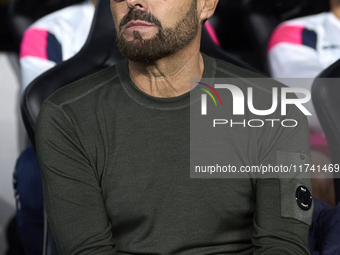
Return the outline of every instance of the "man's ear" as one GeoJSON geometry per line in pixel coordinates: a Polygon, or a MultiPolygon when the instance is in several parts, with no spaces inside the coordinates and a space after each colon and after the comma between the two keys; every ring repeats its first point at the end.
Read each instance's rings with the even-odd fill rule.
{"type": "Polygon", "coordinates": [[[200,18],[202,21],[207,19],[211,17],[214,13],[219,0],[199,0],[201,10],[200,14],[200,18]]]}

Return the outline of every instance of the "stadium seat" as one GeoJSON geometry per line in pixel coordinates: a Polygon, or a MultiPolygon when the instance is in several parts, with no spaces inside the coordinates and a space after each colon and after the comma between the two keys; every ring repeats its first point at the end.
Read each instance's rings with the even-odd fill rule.
{"type": "MultiPolygon", "coordinates": [[[[73,82],[113,64],[123,59],[118,50],[115,44],[115,39],[114,26],[110,10],[110,1],[103,0],[99,0],[97,4],[93,22],[88,39],[80,52],[70,59],[59,64],[35,79],[25,90],[22,98],[21,105],[22,116],[24,121],[25,126],[32,144],[35,148],[34,134],[35,124],[42,102],[55,91],[63,86],[73,82]]],[[[45,216],[44,243],[44,255],[58,255],[53,237],[45,216]]]]}
{"type": "Polygon", "coordinates": [[[249,56],[245,56],[242,58],[255,67],[268,75],[269,75],[269,65],[267,59],[267,47],[269,39],[273,31],[280,23],[290,19],[309,15],[329,10],[329,5],[327,0],[249,0],[244,2],[242,14],[244,23],[244,27],[246,36],[245,37],[248,43],[246,46],[251,53],[249,56]]]}
{"type": "Polygon", "coordinates": [[[55,91],[63,86],[82,78],[113,64],[117,62],[123,58],[116,47],[115,42],[114,24],[112,18],[109,5],[110,1],[99,1],[95,12],[94,19],[87,41],[81,50],[75,56],[68,60],[59,64],[38,77],[28,86],[23,95],[21,104],[22,116],[24,120],[25,126],[33,146],[35,145],[34,140],[34,132],[35,122],[39,112],[42,102],[55,91]]]}
{"type": "Polygon", "coordinates": [[[201,43],[201,52],[202,52],[211,57],[212,57],[226,61],[233,64],[252,71],[260,73],[260,71],[241,59],[227,52],[215,43],[209,34],[207,30],[206,26],[203,26],[202,32],[201,43]]]}
{"type": "MultiPolygon", "coordinates": [[[[340,78],[340,60],[339,60],[320,73],[312,85],[312,99],[316,112],[326,136],[330,153],[331,163],[334,164],[340,165],[340,101],[338,97],[340,90],[339,82],[340,78]]],[[[336,204],[340,202],[340,172],[333,171],[336,200],[336,204]]]]}
{"type": "Polygon", "coordinates": [[[219,40],[222,48],[235,56],[240,57],[246,49],[247,41],[245,30],[243,26],[242,18],[241,14],[242,8],[242,1],[228,0],[219,0],[218,4],[214,14],[209,20],[212,26],[215,30],[219,40]]]}

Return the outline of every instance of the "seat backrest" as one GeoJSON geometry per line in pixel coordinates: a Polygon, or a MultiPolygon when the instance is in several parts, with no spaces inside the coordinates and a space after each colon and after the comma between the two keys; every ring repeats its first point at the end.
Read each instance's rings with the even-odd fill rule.
{"type": "MultiPolygon", "coordinates": [[[[115,39],[114,25],[110,10],[110,1],[106,0],[98,0],[92,24],[88,38],[81,50],[73,57],[68,60],[57,65],[53,68],[44,73],[31,82],[24,92],[21,101],[21,111],[26,130],[33,146],[35,149],[35,123],[42,104],[45,99],[58,89],[79,79],[91,74],[115,63],[123,59],[116,46],[115,39]]],[[[57,255],[59,254],[45,214],[44,225],[44,240],[43,255],[57,255]]]]}
{"type": "Polygon", "coordinates": [[[206,26],[203,26],[201,40],[201,46],[200,50],[207,55],[214,58],[220,59],[238,66],[255,72],[261,72],[246,62],[235,56],[227,52],[215,43],[209,34],[207,30],[206,26]]]}
{"type": "MultiPolygon", "coordinates": [[[[333,64],[322,72],[319,75],[312,85],[312,101],[324,132],[326,136],[332,164],[340,164],[340,100],[337,98],[340,93],[340,60],[339,60],[333,64]]],[[[336,197],[336,203],[340,202],[340,172],[333,171],[336,197]]]]}
{"type": "Polygon", "coordinates": [[[242,1],[228,0],[220,0],[217,6],[214,14],[209,20],[217,35],[221,44],[222,48],[226,50],[230,53],[234,55],[245,47],[244,32],[241,13],[242,1]]]}
{"type": "Polygon", "coordinates": [[[17,47],[19,47],[24,31],[34,22],[40,18],[50,13],[70,5],[78,3],[85,0],[11,0],[9,4],[8,17],[8,21],[10,28],[9,29],[17,47]]]}
{"type": "Polygon", "coordinates": [[[243,19],[245,23],[246,37],[251,39],[248,46],[254,54],[253,57],[256,62],[249,62],[253,65],[258,67],[262,71],[269,75],[269,66],[267,58],[267,46],[271,35],[275,28],[282,22],[291,19],[329,10],[329,6],[328,1],[322,0],[247,0],[244,5],[243,19]]]}
{"type": "Polygon", "coordinates": [[[26,129],[33,146],[35,145],[34,138],[34,131],[36,119],[43,101],[55,91],[64,86],[113,64],[123,59],[116,46],[115,39],[114,25],[110,10],[110,1],[105,0],[97,2],[94,18],[88,38],[82,49],[73,57],[66,61],[59,64],[38,77],[28,86],[24,92],[21,103],[21,107],[22,115],[26,129]]]}
{"type": "Polygon", "coordinates": [[[244,19],[247,28],[246,33],[251,38],[249,46],[252,50],[254,52],[254,56],[260,69],[267,73],[269,76],[269,70],[267,58],[267,47],[269,39],[271,34],[279,23],[283,21],[283,16],[293,12],[299,12],[302,8],[307,0],[283,0],[285,1],[277,0],[248,0],[244,7],[244,19]]]}

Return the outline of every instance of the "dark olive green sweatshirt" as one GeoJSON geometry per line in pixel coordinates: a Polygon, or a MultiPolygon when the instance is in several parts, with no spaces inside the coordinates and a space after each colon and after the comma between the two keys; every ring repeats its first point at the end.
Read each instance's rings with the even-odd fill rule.
{"type": "MultiPolygon", "coordinates": [[[[61,255],[168,254],[194,255],[217,254],[308,254],[307,243],[308,231],[312,216],[312,210],[302,211],[295,200],[295,191],[301,184],[311,189],[310,179],[196,179],[190,178],[190,93],[174,98],[154,98],[140,91],[133,83],[129,75],[128,62],[125,60],[116,65],[62,88],[45,101],[38,118],[36,140],[38,156],[42,172],[46,212],[61,255]]],[[[278,153],[288,161],[296,162],[295,156],[307,155],[303,162],[309,162],[309,140],[308,126],[305,116],[295,110],[290,112],[288,118],[299,119],[299,128],[273,131],[255,131],[248,129],[228,129],[228,149],[225,156],[236,164],[278,164],[278,153]]],[[[258,75],[224,62],[204,56],[205,67],[203,77],[253,77],[258,75]]],[[[268,89],[263,89],[259,83],[256,87],[260,93],[269,94],[268,89]]],[[[249,87],[247,79],[242,80],[249,87]]]]}

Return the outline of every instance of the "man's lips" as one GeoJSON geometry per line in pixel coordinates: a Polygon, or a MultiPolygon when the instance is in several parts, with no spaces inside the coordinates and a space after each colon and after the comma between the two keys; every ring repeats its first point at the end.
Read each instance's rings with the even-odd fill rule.
{"type": "Polygon", "coordinates": [[[147,22],[141,21],[131,21],[127,23],[125,27],[126,29],[131,28],[142,28],[153,27],[156,25],[147,22]]]}

